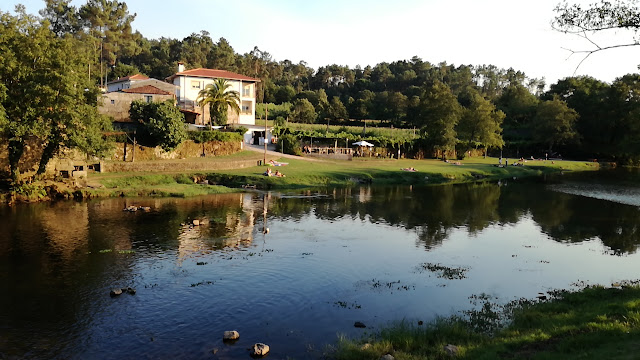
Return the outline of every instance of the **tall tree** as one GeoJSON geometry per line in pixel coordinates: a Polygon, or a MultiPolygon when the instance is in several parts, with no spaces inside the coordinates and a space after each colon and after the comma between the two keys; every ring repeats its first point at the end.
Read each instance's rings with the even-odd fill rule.
{"type": "Polygon", "coordinates": [[[481,96],[477,91],[473,91],[471,95],[470,103],[468,107],[464,109],[461,119],[456,129],[458,138],[467,147],[459,150],[459,155],[472,147],[477,147],[477,145],[481,145],[486,149],[493,147],[501,148],[504,144],[501,133],[502,133],[501,125],[505,116],[503,112],[499,110],[490,102],[481,96]]]}
{"type": "Polygon", "coordinates": [[[347,120],[349,116],[348,112],[347,112],[346,108],[338,96],[334,96],[331,100],[329,105],[328,112],[328,117],[334,121],[339,120],[347,120]]]}
{"type": "Polygon", "coordinates": [[[433,86],[429,87],[421,99],[420,108],[421,135],[434,150],[440,151],[443,159],[446,157],[446,152],[450,151],[454,149],[457,141],[455,128],[459,121],[461,114],[461,107],[456,98],[446,84],[436,81],[433,86]]]}
{"type": "Polygon", "coordinates": [[[505,113],[504,127],[504,140],[511,143],[517,142],[522,143],[530,143],[532,140],[532,125],[539,99],[521,84],[512,84],[505,88],[503,92],[496,102],[496,107],[505,113]]]}
{"type": "Polygon", "coordinates": [[[119,56],[129,56],[136,53],[136,34],[132,33],[132,29],[131,25],[137,14],[129,14],[126,3],[113,0],[88,0],[79,10],[80,23],[85,32],[86,40],[92,44],[100,67],[100,84],[105,85],[107,75],[109,67],[114,66],[119,56]]]}
{"type": "Polygon", "coordinates": [[[218,42],[212,49],[209,58],[208,67],[216,69],[219,69],[231,71],[236,71],[236,54],[234,50],[229,43],[224,37],[221,37],[218,42]]]}
{"type": "Polygon", "coordinates": [[[210,84],[200,91],[197,100],[198,105],[203,107],[207,105],[209,106],[210,116],[210,126],[212,126],[214,122],[218,125],[226,125],[227,121],[227,109],[231,109],[238,114],[240,111],[239,105],[240,101],[240,96],[238,92],[230,89],[232,85],[225,79],[215,79],[213,84],[210,84]]]}
{"type": "Polygon", "coordinates": [[[312,104],[307,99],[301,98],[303,99],[298,99],[294,102],[292,111],[291,118],[293,122],[308,123],[312,123],[316,121],[317,114],[312,104]]]}
{"type": "Polygon", "coordinates": [[[296,94],[296,92],[293,86],[289,85],[279,86],[275,94],[275,97],[276,103],[280,104],[283,103],[287,102],[291,102],[293,98],[296,94]]]}
{"type": "Polygon", "coordinates": [[[210,37],[208,32],[203,30],[199,34],[193,33],[182,40],[181,47],[181,59],[187,64],[188,68],[203,68],[208,67],[214,46],[212,39],[210,37]]]}
{"type": "MultiPolygon", "coordinates": [[[[18,6],[16,16],[0,12],[0,31],[3,35],[0,41],[0,87],[7,94],[2,99],[2,106],[5,110],[6,117],[0,130],[8,140],[8,145],[11,175],[14,180],[19,177],[19,164],[28,139],[39,139],[44,146],[38,170],[39,174],[43,172],[48,161],[63,148],[77,146],[83,142],[85,151],[90,149],[92,140],[86,137],[86,133],[96,133],[96,127],[108,127],[97,114],[96,101],[98,93],[97,89],[83,73],[82,69],[85,62],[82,52],[74,51],[78,44],[76,39],[69,37],[59,38],[52,32],[48,20],[40,24],[35,17],[25,14],[24,7],[18,6]]],[[[104,139],[100,136],[92,138],[98,143],[104,139]]]]}
{"type": "Polygon", "coordinates": [[[615,151],[619,144],[613,133],[617,119],[614,113],[620,105],[617,100],[608,100],[611,94],[610,85],[591,77],[582,76],[580,77],[570,77],[560,80],[556,84],[552,84],[548,92],[541,97],[545,100],[550,100],[556,97],[563,99],[569,107],[575,110],[580,116],[580,120],[576,125],[576,129],[581,136],[581,147],[586,156],[598,158],[607,157],[615,151]]]}
{"type": "Polygon", "coordinates": [[[548,145],[548,151],[553,151],[554,145],[562,145],[577,141],[579,137],[575,129],[575,124],[578,119],[578,113],[569,107],[566,102],[561,100],[557,97],[551,100],[543,101],[539,104],[536,112],[534,130],[534,137],[537,142],[548,145]]]}
{"type": "Polygon", "coordinates": [[[613,146],[609,148],[609,153],[623,160],[637,162],[640,158],[640,74],[629,74],[615,80],[612,84],[608,92],[605,106],[608,114],[609,131],[605,135],[613,146]]]}
{"type": "Polygon", "coordinates": [[[51,29],[59,38],[67,34],[74,34],[80,29],[78,9],[71,5],[71,0],[45,0],[45,8],[38,13],[45,19],[49,21],[51,29]]]}
{"type": "Polygon", "coordinates": [[[368,90],[364,90],[359,92],[355,101],[352,105],[351,110],[351,117],[362,120],[370,117],[370,113],[373,106],[375,95],[372,91],[368,90]]]}

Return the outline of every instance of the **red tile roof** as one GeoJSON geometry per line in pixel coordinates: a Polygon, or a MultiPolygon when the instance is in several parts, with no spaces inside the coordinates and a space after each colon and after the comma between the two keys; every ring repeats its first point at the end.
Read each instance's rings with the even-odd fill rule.
{"type": "Polygon", "coordinates": [[[190,76],[195,77],[216,78],[220,78],[232,80],[237,80],[255,82],[261,81],[258,79],[239,74],[224,70],[211,69],[201,68],[197,68],[177,73],[173,75],[168,78],[170,81],[177,76],[190,76]]]}
{"type": "Polygon", "coordinates": [[[109,82],[107,83],[109,84],[126,81],[133,80],[145,80],[149,79],[148,77],[140,74],[136,74],[134,75],[128,76],[116,79],[109,82]]]}
{"type": "Polygon", "coordinates": [[[134,88],[125,89],[121,90],[122,92],[129,93],[147,94],[168,95],[172,95],[171,93],[160,89],[154,86],[150,85],[144,85],[146,86],[142,86],[134,88]]]}

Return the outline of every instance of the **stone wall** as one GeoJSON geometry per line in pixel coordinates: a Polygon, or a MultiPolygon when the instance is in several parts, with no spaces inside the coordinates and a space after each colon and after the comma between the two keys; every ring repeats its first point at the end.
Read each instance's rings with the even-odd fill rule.
{"type": "Polygon", "coordinates": [[[108,161],[104,163],[104,172],[173,172],[177,173],[181,172],[208,171],[225,170],[249,167],[253,167],[257,165],[257,160],[240,160],[218,161],[198,161],[194,159],[193,161],[175,160],[153,161],[137,161],[133,162],[113,161],[108,161]]]}
{"type": "Polygon", "coordinates": [[[132,161],[135,155],[135,161],[146,161],[157,160],[178,159],[197,158],[202,157],[203,149],[205,156],[219,156],[230,155],[241,151],[243,146],[242,142],[225,142],[213,141],[202,144],[198,144],[191,140],[187,140],[178,146],[175,150],[168,152],[159,147],[152,148],[136,145],[135,152],[132,144],[127,144],[126,159],[124,152],[124,143],[117,143],[113,153],[109,160],[132,161]]]}
{"type": "MultiPolygon", "coordinates": [[[[23,155],[19,163],[19,168],[21,172],[36,172],[43,149],[42,143],[35,139],[27,141],[23,155]]],[[[0,139],[0,175],[5,174],[9,174],[10,170],[8,154],[8,145],[6,139],[0,139]]]]}
{"type": "MultiPolygon", "coordinates": [[[[166,152],[159,147],[152,148],[140,146],[136,146],[135,153],[135,163],[131,163],[134,153],[132,144],[127,144],[127,151],[126,162],[124,162],[124,144],[117,142],[111,156],[107,159],[110,164],[105,164],[97,160],[87,160],[86,156],[77,150],[70,150],[51,160],[47,166],[47,173],[55,173],[59,175],[62,170],[69,175],[73,177],[73,171],[85,171],[90,170],[103,171],[137,171],[136,167],[139,162],[146,162],[155,161],[155,165],[144,165],[145,171],[168,171],[179,168],[195,167],[194,170],[198,170],[201,166],[215,167],[215,165],[200,165],[195,162],[191,162],[187,165],[177,165],[179,159],[202,158],[203,144],[198,144],[189,140],[184,142],[174,151],[166,152]],[[167,160],[167,162],[160,162],[155,160],[167,160]],[[82,166],[82,169],[75,167],[82,166]]],[[[33,175],[37,169],[42,152],[42,143],[35,139],[28,142],[19,164],[20,173],[27,175],[33,175]]],[[[206,157],[229,155],[241,151],[243,147],[242,142],[223,142],[214,141],[204,143],[204,152],[206,157]]],[[[0,176],[8,176],[10,170],[8,156],[7,141],[0,138],[0,176]]],[[[228,164],[221,164],[220,168],[232,168],[233,160],[228,164]]],[[[246,166],[255,166],[256,162],[252,160],[247,162],[246,166]]]]}
{"type": "Polygon", "coordinates": [[[135,100],[145,100],[145,96],[151,96],[153,102],[160,102],[174,99],[174,95],[143,94],[118,92],[110,92],[102,95],[98,106],[99,113],[112,117],[114,121],[123,121],[125,122],[130,121],[129,112],[131,103],[135,100]]]}

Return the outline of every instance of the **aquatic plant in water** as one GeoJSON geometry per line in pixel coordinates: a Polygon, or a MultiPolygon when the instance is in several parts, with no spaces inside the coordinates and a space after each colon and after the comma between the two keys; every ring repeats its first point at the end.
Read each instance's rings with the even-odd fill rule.
{"type": "Polygon", "coordinates": [[[450,280],[458,279],[462,279],[466,278],[466,272],[470,271],[468,267],[448,267],[440,264],[428,263],[424,263],[419,266],[423,270],[427,270],[431,272],[436,273],[438,278],[444,278],[450,280]]]}

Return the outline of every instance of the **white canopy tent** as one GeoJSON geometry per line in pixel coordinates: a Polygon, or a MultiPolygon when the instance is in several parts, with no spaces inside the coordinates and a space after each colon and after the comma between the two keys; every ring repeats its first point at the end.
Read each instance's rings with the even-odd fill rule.
{"type": "Polygon", "coordinates": [[[374,144],[372,144],[366,141],[362,140],[363,141],[359,141],[352,144],[354,146],[359,146],[374,147],[374,144]]]}

